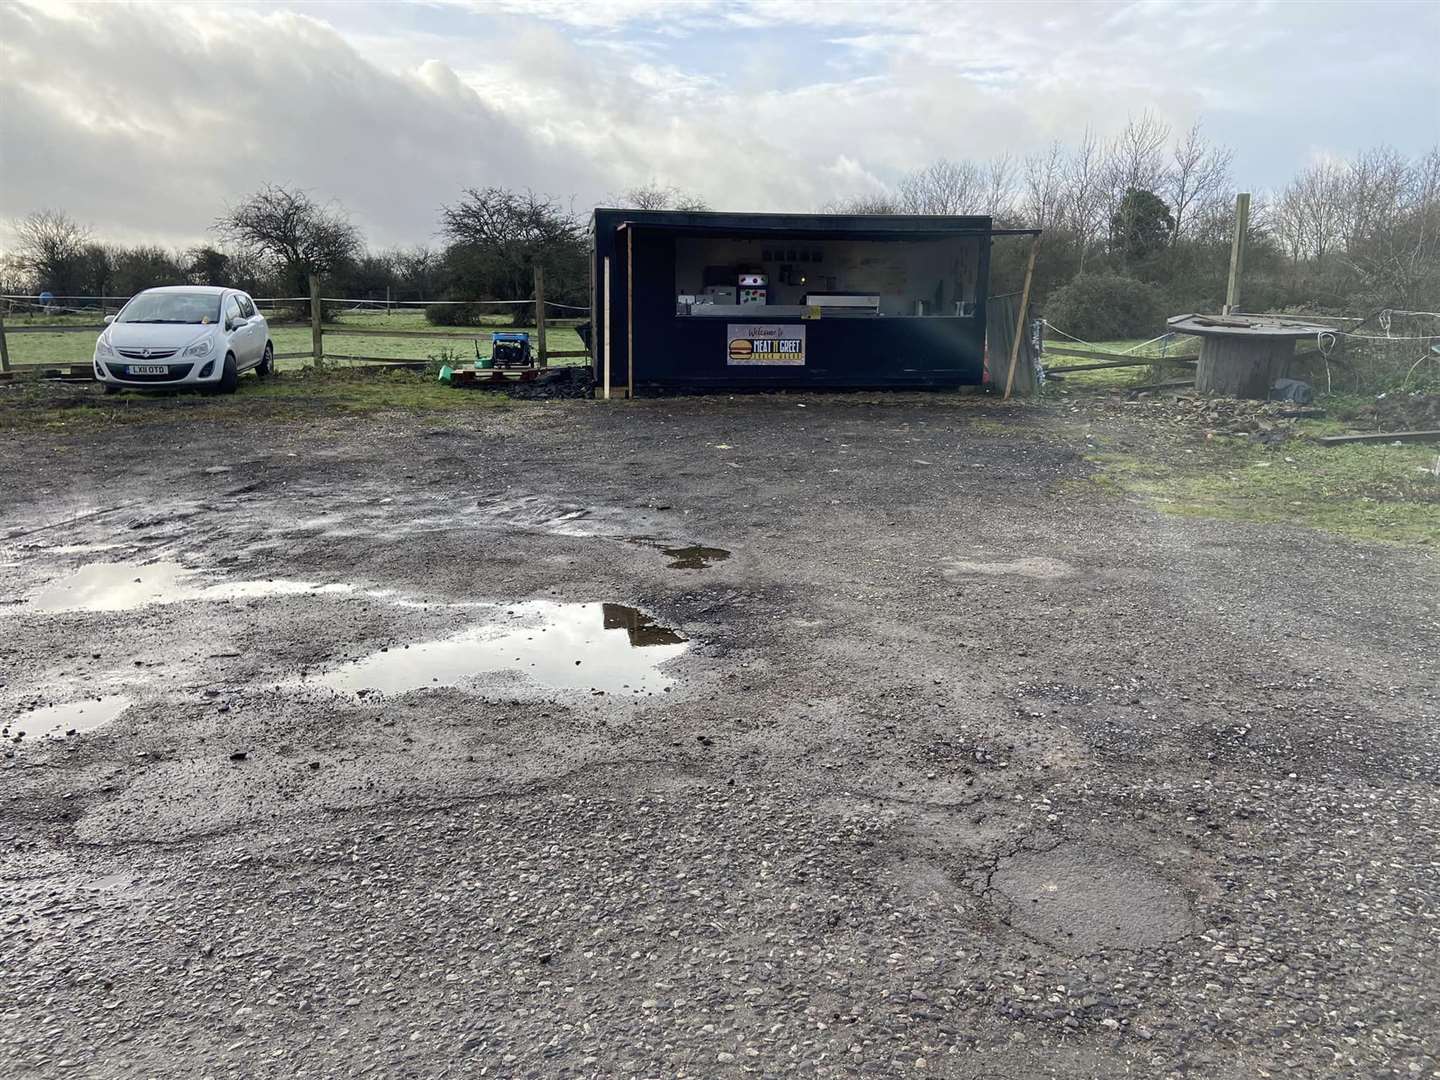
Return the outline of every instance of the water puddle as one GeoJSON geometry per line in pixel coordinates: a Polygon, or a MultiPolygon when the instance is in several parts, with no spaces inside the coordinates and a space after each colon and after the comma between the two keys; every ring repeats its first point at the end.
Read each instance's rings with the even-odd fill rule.
{"type": "MultiPolygon", "coordinates": [[[[684,653],[690,645],[680,632],[660,625],[637,608],[607,603],[568,604],[535,601],[497,610],[497,617],[442,639],[386,649],[301,682],[347,693],[376,692],[390,696],[428,687],[480,685],[505,676],[518,676],[521,686],[549,690],[592,691],[638,695],[665,691],[675,681],[659,670],[661,664],[684,653]]],[[[513,683],[506,683],[507,694],[517,689],[513,683]]]]}
{"type": "Polygon", "coordinates": [[[89,564],[71,575],[45,586],[32,600],[32,610],[52,612],[73,611],[125,611],[153,604],[200,600],[225,600],[277,596],[348,593],[352,587],[344,584],[321,584],[281,579],[214,583],[206,584],[198,571],[174,562],[140,563],[117,562],[89,564]]]}
{"type": "Polygon", "coordinates": [[[671,542],[644,536],[632,536],[625,539],[629,543],[659,550],[673,561],[667,563],[668,568],[691,570],[705,569],[714,563],[727,560],[731,556],[731,552],[725,549],[696,545],[672,546],[671,542]]]}
{"type": "Polygon", "coordinates": [[[123,695],[113,695],[99,698],[59,704],[23,713],[15,717],[0,731],[0,735],[18,741],[21,737],[61,739],[71,735],[83,734],[104,726],[120,715],[131,704],[131,699],[123,695]]]}

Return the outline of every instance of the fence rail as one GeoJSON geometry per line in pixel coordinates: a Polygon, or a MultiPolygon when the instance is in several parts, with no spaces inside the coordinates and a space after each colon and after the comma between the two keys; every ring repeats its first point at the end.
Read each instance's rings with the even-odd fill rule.
{"type": "MultiPolygon", "coordinates": [[[[502,308],[517,311],[529,306],[534,309],[536,343],[535,364],[545,368],[551,359],[589,357],[589,350],[552,350],[548,347],[547,326],[551,318],[558,318],[563,327],[589,312],[589,308],[545,300],[543,271],[536,269],[533,298],[525,300],[425,301],[356,300],[322,297],[319,280],[312,277],[309,297],[253,298],[256,304],[302,304],[309,307],[310,349],[276,352],[275,360],[310,359],[318,369],[328,360],[396,367],[424,365],[427,361],[415,358],[375,356],[327,351],[325,337],[367,337],[466,342],[472,337],[461,328],[450,330],[403,330],[378,327],[326,327],[321,318],[323,304],[351,305],[353,310],[383,312],[432,306],[436,304],[502,308]],[[547,308],[578,313],[547,317],[547,308]]],[[[6,338],[13,335],[101,333],[109,323],[85,323],[5,326],[4,306],[17,303],[27,307],[61,309],[74,314],[93,314],[96,308],[70,308],[57,302],[83,300],[96,302],[101,312],[113,302],[120,305],[130,297],[48,297],[44,303],[39,295],[0,294],[0,375],[30,372],[92,370],[91,359],[11,362],[6,338]]],[[[298,328],[307,322],[271,322],[272,327],[298,328]]]]}

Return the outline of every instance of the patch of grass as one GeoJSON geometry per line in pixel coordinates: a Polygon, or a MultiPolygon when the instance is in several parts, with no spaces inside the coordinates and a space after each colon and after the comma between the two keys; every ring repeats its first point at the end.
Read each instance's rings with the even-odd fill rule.
{"type": "Polygon", "coordinates": [[[106,397],[98,385],[54,384],[27,380],[0,388],[0,427],[84,430],[116,424],[176,421],[207,423],[234,421],[265,422],[306,419],[338,412],[361,413],[395,410],[455,412],[504,406],[531,407],[537,402],[517,401],[500,391],[459,389],[439,383],[433,376],[400,369],[357,369],[287,372],[272,380],[243,375],[235,395],[213,395],[195,391],[162,393],[130,392],[106,397]]]}
{"type": "Polygon", "coordinates": [[[1306,434],[1271,449],[1236,439],[1215,439],[1192,448],[1150,456],[1104,451],[1089,456],[1100,468],[1093,482],[1105,490],[1139,494],[1162,511],[1188,516],[1304,525],[1363,540],[1440,547],[1440,477],[1434,476],[1437,448],[1423,445],[1364,445],[1322,446],[1308,438],[1328,426],[1306,424],[1306,434]]]}
{"type": "MultiPolygon", "coordinates": [[[[436,327],[427,323],[420,311],[406,310],[388,314],[381,312],[346,313],[323,328],[326,353],[422,360],[442,348],[453,348],[473,362],[476,341],[487,356],[492,329],[512,329],[508,326],[436,327]],[[393,337],[348,333],[355,329],[434,332],[455,339],[393,337]]],[[[7,334],[10,357],[14,364],[89,364],[98,332],[54,332],[7,334]]],[[[309,323],[270,321],[271,339],[277,353],[310,352],[313,345],[309,323]]],[[[98,324],[98,315],[6,317],[6,328],[30,326],[67,326],[98,324]]],[[[584,347],[572,323],[547,323],[547,348],[557,351],[577,351],[584,347]]],[[[310,365],[306,358],[280,361],[280,368],[292,371],[310,365]]],[[[554,365],[584,363],[584,357],[555,360],[554,365]]],[[[531,327],[532,347],[539,349],[531,327]]]]}

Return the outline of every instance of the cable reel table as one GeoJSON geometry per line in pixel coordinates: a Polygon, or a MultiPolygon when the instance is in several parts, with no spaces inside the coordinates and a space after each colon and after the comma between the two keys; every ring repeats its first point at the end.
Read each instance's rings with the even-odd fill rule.
{"type": "Polygon", "coordinates": [[[1247,316],[1214,316],[1187,314],[1170,318],[1166,323],[1171,331],[1200,337],[1202,342],[1196,373],[1196,390],[1201,393],[1212,393],[1241,398],[1267,400],[1274,381],[1285,374],[1286,367],[1295,354],[1295,342],[1331,330],[1328,326],[1247,316]]]}

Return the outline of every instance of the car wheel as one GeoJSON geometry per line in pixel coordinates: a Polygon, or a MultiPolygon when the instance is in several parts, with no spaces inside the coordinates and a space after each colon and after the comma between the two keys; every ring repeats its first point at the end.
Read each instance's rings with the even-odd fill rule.
{"type": "Polygon", "coordinates": [[[220,378],[217,383],[216,388],[217,393],[230,394],[235,393],[238,387],[238,373],[234,354],[226,354],[220,378]]]}
{"type": "Polygon", "coordinates": [[[267,377],[274,373],[274,366],[273,347],[271,343],[267,342],[261,359],[257,367],[257,374],[261,377],[267,377]]]}

